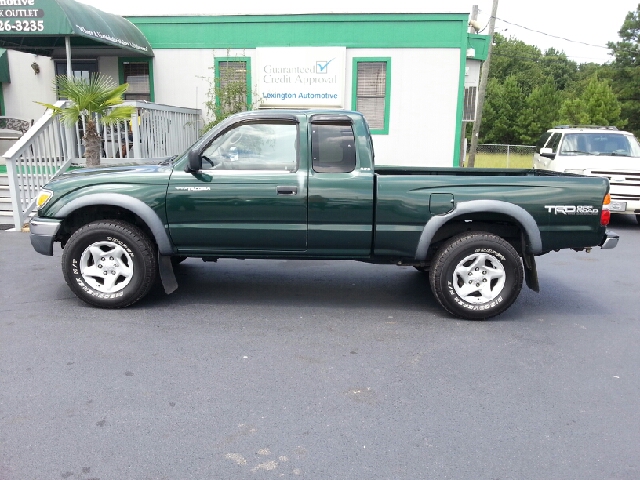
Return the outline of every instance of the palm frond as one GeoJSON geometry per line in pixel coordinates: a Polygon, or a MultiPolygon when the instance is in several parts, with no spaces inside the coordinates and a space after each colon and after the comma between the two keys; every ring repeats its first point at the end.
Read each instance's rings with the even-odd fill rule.
{"type": "Polygon", "coordinates": [[[106,124],[118,123],[116,122],[130,120],[132,115],[136,111],[136,107],[127,105],[125,106],[119,106],[112,109],[108,111],[101,117],[101,121],[106,124]]]}

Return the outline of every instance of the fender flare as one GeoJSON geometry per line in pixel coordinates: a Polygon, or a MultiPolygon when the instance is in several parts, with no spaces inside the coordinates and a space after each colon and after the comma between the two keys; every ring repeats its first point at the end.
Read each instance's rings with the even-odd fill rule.
{"type": "Polygon", "coordinates": [[[534,255],[542,252],[542,242],[539,228],[534,218],[526,210],[519,206],[511,203],[495,200],[472,200],[472,201],[456,203],[455,209],[446,214],[434,216],[428,221],[423,230],[416,251],[416,259],[423,262],[426,258],[428,249],[435,234],[444,224],[459,216],[472,213],[483,213],[483,212],[504,214],[511,217],[521,225],[527,236],[530,245],[531,251],[534,255]]]}
{"type": "Polygon", "coordinates": [[[158,246],[159,253],[162,255],[170,255],[175,253],[174,248],[161,220],[155,212],[147,204],[136,198],[126,195],[114,193],[97,193],[79,197],[71,201],[62,207],[55,215],[58,218],[65,217],[82,207],[98,205],[118,206],[130,211],[140,217],[150,229],[158,246]]]}

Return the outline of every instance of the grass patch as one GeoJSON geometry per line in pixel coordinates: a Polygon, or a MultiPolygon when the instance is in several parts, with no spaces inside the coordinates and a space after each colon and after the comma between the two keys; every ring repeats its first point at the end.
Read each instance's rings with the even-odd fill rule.
{"type": "MultiPolygon", "coordinates": [[[[510,154],[508,158],[506,154],[491,154],[480,153],[476,154],[475,167],[480,168],[494,168],[527,169],[531,169],[533,166],[533,155],[531,154],[526,155],[510,154]]],[[[466,156],[465,166],[468,161],[468,155],[466,156]]]]}

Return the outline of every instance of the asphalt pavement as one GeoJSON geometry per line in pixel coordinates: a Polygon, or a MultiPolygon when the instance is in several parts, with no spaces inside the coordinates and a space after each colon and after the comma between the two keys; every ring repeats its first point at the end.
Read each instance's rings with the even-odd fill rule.
{"type": "Polygon", "coordinates": [[[640,321],[638,294],[640,228],[632,217],[614,220],[612,228],[622,236],[617,249],[552,253],[538,258],[541,293],[525,290],[505,314],[486,322],[454,320],[440,308],[430,292],[426,276],[412,269],[350,262],[256,261],[223,260],[213,264],[189,258],[177,271],[179,289],[169,297],[157,290],[132,308],[106,311],[86,306],[73,295],[62,278],[59,245],[51,258],[34,253],[26,233],[0,231],[0,480],[49,479],[253,479],[286,478],[339,479],[640,479],[640,321]]]}

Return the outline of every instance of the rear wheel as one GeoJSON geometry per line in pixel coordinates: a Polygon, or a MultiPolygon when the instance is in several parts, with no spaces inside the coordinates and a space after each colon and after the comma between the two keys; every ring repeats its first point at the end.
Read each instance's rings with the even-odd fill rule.
{"type": "Polygon", "coordinates": [[[72,235],[65,246],[62,258],[62,269],[66,282],[74,293],[85,302],[98,307],[107,308],[119,308],[128,306],[136,302],[146,295],[157,278],[157,261],[154,245],[139,228],[122,221],[101,220],[83,226],[72,235]]]}
{"type": "Polygon", "coordinates": [[[640,214],[636,214],[636,219],[638,224],[640,225],[640,214]]]}
{"type": "Polygon", "coordinates": [[[432,263],[429,279],[433,293],[438,301],[449,313],[462,318],[479,320],[489,318],[504,312],[516,299],[521,291],[524,273],[521,259],[513,246],[499,236],[483,232],[468,232],[452,238],[440,248],[432,263]]]}

